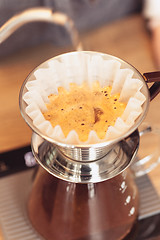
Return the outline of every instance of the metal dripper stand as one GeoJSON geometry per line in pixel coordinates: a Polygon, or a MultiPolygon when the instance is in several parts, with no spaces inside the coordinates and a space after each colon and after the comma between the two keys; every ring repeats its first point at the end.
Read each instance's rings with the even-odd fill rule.
{"type": "Polygon", "coordinates": [[[92,182],[92,183],[104,181],[116,176],[127,168],[133,161],[138,149],[139,143],[139,136],[138,131],[136,131],[125,139],[121,140],[121,141],[110,146],[101,146],[101,144],[97,145],[93,147],[60,146],[53,144],[34,133],[33,133],[31,142],[33,154],[40,165],[51,174],[61,179],[72,182],[79,183],[87,183],[92,182]]]}

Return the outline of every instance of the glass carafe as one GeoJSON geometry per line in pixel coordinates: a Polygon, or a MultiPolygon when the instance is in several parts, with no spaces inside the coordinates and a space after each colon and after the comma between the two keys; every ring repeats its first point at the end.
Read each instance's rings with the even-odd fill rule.
{"type": "Polygon", "coordinates": [[[139,202],[137,188],[131,171],[127,170],[112,179],[97,183],[88,183],[84,184],[65,181],[53,176],[40,167],[34,180],[32,189],[28,203],[28,211],[29,217],[33,226],[37,231],[41,235],[46,239],[50,240],[53,239],[61,240],[82,239],[86,240],[95,239],[93,240],[102,239],[100,240],[111,239],[113,240],[122,239],[128,235],[136,222],[138,215],[138,204],[139,202]]]}

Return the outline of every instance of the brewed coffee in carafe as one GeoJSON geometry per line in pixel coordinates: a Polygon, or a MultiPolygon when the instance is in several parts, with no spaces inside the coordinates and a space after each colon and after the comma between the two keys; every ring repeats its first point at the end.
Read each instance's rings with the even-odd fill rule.
{"type": "Polygon", "coordinates": [[[102,239],[113,239],[111,240],[123,239],[131,230],[136,221],[138,214],[138,197],[137,188],[134,182],[133,176],[129,170],[126,170],[121,174],[109,180],[98,183],[90,183],[86,184],[74,183],[61,180],[51,175],[40,167],[34,180],[33,186],[28,204],[28,211],[29,217],[33,226],[44,238],[49,240],[54,239],[61,240],[82,239],[86,240],[95,239],[93,240],[102,239]]]}

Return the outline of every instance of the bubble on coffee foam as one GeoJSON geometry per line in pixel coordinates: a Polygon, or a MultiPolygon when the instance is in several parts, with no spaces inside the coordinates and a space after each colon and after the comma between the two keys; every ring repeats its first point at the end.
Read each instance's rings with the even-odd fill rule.
{"type": "Polygon", "coordinates": [[[131,69],[121,68],[121,63],[117,60],[105,60],[103,54],[95,53],[91,55],[87,52],[75,52],[73,53],[65,54],[53,59],[49,60],[44,67],[39,67],[34,73],[34,80],[27,82],[26,87],[27,92],[24,94],[23,99],[27,104],[26,111],[27,115],[33,120],[33,124],[41,131],[49,137],[53,138],[56,141],[72,144],[92,144],[109,140],[111,140],[120,136],[129,130],[129,129],[135,122],[142,112],[142,106],[145,101],[145,96],[140,92],[143,85],[141,80],[133,78],[134,73],[131,69]],[[48,96],[53,93],[54,94],[58,94],[58,87],[62,86],[68,90],[70,83],[75,83],[81,86],[83,82],[87,82],[90,87],[95,80],[99,81],[101,87],[112,85],[112,94],[119,92],[121,101],[126,101],[127,105],[125,111],[116,121],[114,126],[109,127],[104,139],[99,139],[96,132],[92,130],[89,134],[87,142],[80,142],[78,135],[74,129],[70,131],[67,137],[65,137],[61,128],[58,124],[54,129],[48,120],[47,122],[43,116],[42,112],[46,110],[46,103],[49,101],[48,96]]]}

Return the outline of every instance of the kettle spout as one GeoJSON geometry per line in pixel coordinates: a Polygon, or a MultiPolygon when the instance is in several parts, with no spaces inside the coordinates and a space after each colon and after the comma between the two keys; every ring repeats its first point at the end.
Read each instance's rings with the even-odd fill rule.
{"type": "Polygon", "coordinates": [[[74,48],[77,50],[82,50],[82,46],[79,40],[79,36],[78,32],[75,27],[74,23],[71,18],[69,18],[66,14],[59,12],[53,12],[53,10],[49,8],[41,7],[37,7],[39,8],[34,8],[28,9],[14,16],[10,19],[3,25],[0,28],[0,44],[3,42],[18,29],[25,24],[32,22],[40,21],[47,22],[60,25],[65,27],[69,34],[74,48]]]}

